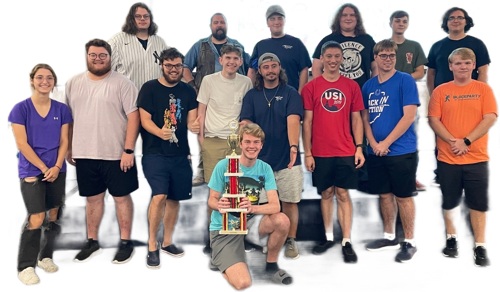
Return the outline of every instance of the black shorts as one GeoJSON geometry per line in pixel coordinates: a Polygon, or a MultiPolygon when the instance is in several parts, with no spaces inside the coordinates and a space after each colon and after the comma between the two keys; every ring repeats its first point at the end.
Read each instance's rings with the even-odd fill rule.
{"type": "Polygon", "coordinates": [[[75,159],[76,163],[76,173],[79,192],[80,196],[88,197],[100,194],[108,190],[109,194],[116,197],[126,196],[138,189],[138,180],[136,164],[126,172],[122,171],[120,167],[120,160],[112,161],[104,160],[82,159],[75,159]]]}
{"type": "Polygon", "coordinates": [[[177,201],[184,200],[192,199],[192,181],[193,171],[187,156],[178,157],[171,157],[159,154],[147,154],[142,156],[142,164],[143,172],[149,184],[152,191],[152,196],[160,194],[167,195],[168,199],[177,201]]]}
{"type": "Polygon", "coordinates": [[[470,209],[486,212],[489,208],[488,199],[489,173],[488,162],[484,162],[472,164],[460,165],[453,165],[438,161],[437,167],[441,191],[443,196],[442,207],[445,210],[450,210],[456,207],[460,204],[463,194],[465,194],[465,202],[470,209]]]}
{"type": "Polygon", "coordinates": [[[396,197],[405,198],[414,196],[416,188],[416,174],[418,159],[418,152],[394,156],[384,156],[368,155],[366,163],[369,174],[368,179],[368,183],[369,193],[374,194],[384,194],[391,193],[395,195],[396,197]]]}
{"type": "Polygon", "coordinates": [[[312,183],[317,189],[317,193],[320,194],[327,189],[333,186],[345,189],[356,189],[358,185],[358,176],[354,161],[354,156],[350,156],[348,157],[314,157],[315,163],[315,167],[312,173],[312,183]]]}
{"type": "Polygon", "coordinates": [[[41,213],[57,207],[61,207],[64,203],[65,195],[66,173],[60,172],[58,178],[53,182],[42,181],[45,175],[41,174],[36,177],[36,181],[32,182],[26,182],[24,178],[20,180],[20,184],[21,192],[28,214],[32,214],[41,213]]]}

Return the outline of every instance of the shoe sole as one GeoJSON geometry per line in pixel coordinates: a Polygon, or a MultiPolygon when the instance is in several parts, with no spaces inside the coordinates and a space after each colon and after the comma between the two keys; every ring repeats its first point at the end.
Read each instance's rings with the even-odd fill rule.
{"type": "Polygon", "coordinates": [[[455,255],[448,255],[444,253],[442,253],[443,256],[449,258],[459,258],[459,254],[455,255]]]}
{"type": "Polygon", "coordinates": [[[396,245],[392,246],[387,246],[379,248],[367,248],[369,247],[365,248],[369,251],[376,251],[393,250],[398,250],[400,249],[400,245],[396,245]]]}
{"type": "Polygon", "coordinates": [[[100,254],[102,251],[102,250],[100,247],[99,249],[95,251],[86,258],[82,260],[80,260],[76,258],[74,258],[74,262],[78,262],[81,263],[86,262],[96,255],[100,254]]]}
{"type": "Polygon", "coordinates": [[[132,258],[135,252],[135,250],[133,250],[129,257],[125,260],[123,261],[113,260],[112,263],[117,264],[124,264],[130,261],[132,258]]]}
{"type": "Polygon", "coordinates": [[[298,254],[294,257],[293,257],[285,255],[285,258],[292,260],[298,259],[300,256],[300,254],[298,254]]]}
{"type": "Polygon", "coordinates": [[[177,258],[179,258],[183,256],[184,256],[185,253],[184,252],[180,254],[174,254],[164,250],[161,247],[161,252],[177,258]]]}
{"type": "Polygon", "coordinates": [[[153,266],[146,264],[147,268],[153,270],[155,270],[160,269],[161,265],[153,266]]]}

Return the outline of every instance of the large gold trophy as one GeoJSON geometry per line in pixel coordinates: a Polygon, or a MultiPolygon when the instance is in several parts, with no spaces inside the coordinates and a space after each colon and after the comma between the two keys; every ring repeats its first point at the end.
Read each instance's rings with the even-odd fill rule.
{"type": "Polygon", "coordinates": [[[223,226],[220,232],[222,234],[248,234],[247,225],[247,209],[238,207],[242,198],[247,196],[241,192],[239,185],[239,178],[244,174],[240,172],[239,165],[239,161],[240,155],[236,155],[236,149],[239,142],[239,136],[237,133],[238,125],[238,121],[233,121],[228,125],[232,131],[227,140],[232,152],[230,155],[226,156],[228,163],[227,171],[224,175],[229,178],[226,188],[226,192],[221,196],[228,198],[230,202],[230,208],[224,210],[222,221],[223,226]]]}

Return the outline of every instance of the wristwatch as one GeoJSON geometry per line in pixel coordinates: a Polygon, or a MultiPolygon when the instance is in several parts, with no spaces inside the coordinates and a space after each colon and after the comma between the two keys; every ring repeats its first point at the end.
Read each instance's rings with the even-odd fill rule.
{"type": "Polygon", "coordinates": [[[132,149],[124,149],[124,152],[127,154],[133,154],[134,152],[134,150],[132,149]]]}
{"type": "Polygon", "coordinates": [[[466,146],[470,146],[471,144],[471,142],[466,136],[463,140],[466,146]]]}

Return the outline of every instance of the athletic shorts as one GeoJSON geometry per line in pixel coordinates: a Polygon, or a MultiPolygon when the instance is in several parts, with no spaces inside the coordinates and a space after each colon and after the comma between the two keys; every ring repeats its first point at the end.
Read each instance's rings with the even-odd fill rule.
{"type": "Polygon", "coordinates": [[[460,204],[463,194],[465,194],[465,202],[470,209],[485,212],[489,210],[488,197],[489,175],[488,162],[482,162],[473,164],[457,165],[453,165],[438,161],[437,167],[441,191],[443,196],[442,207],[445,210],[450,210],[456,207],[460,204]]]}
{"type": "MultiPolygon", "coordinates": [[[[209,182],[213,171],[217,163],[221,160],[225,158],[233,152],[228,144],[227,138],[225,139],[214,137],[205,137],[203,142],[201,146],[201,153],[203,162],[204,178],[205,182],[209,182]]],[[[241,152],[241,148],[237,147],[236,151],[239,155],[241,152]]]]}
{"type": "Polygon", "coordinates": [[[368,179],[368,183],[369,193],[374,194],[384,194],[391,193],[400,198],[407,198],[415,195],[416,187],[416,174],[418,159],[418,152],[394,156],[384,156],[368,155],[366,162],[369,174],[368,179]]]}
{"type": "Polygon", "coordinates": [[[142,166],[143,172],[150,186],[152,192],[152,196],[160,194],[167,195],[167,198],[171,200],[178,201],[191,199],[192,183],[192,179],[193,171],[187,156],[179,156],[171,157],[159,154],[145,154],[142,158],[142,166]]]}
{"type": "Polygon", "coordinates": [[[303,184],[304,182],[302,166],[297,164],[290,169],[286,168],[278,171],[274,171],[275,178],[276,182],[280,201],[288,203],[296,203],[300,202],[303,189],[303,184]]]}
{"type": "Polygon", "coordinates": [[[356,189],[358,185],[358,176],[354,161],[354,156],[347,157],[314,157],[315,163],[315,168],[312,174],[312,183],[317,189],[317,193],[320,194],[327,189],[333,186],[339,187],[345,189],[356,189]]]}
{"type": "Polygon", "coordinates": [[[32,182],[26,182],[26,178],[20,179],[20,184],[21,192],[28,214],[33,214],[45,212],[56,207],[60,207],[64,204],[65,196],[66,174],[65,172],[60,172],[58,178],[53,182],[42,181],[45,175],[41,174],[36,177],[36,181],[32,182]]]}
{"type": "Polygon", "coordinates": [[[79,192],[80,196],[87,197],[94,196],[104,192],[107,190],[112,196],[119,197],[128,195],[138,189],[138,180],[136,162],[134,166],[126,172],[122,171],[120,167],[120,160],[112,161],[104,160],[82,159],[75,159],[76,163],[76,173],[79,192]]]}
{"type": "Polygon", "coordinates": [[[245,239],[254,244],[261,246],[267,246],[268,234],[261,236],[258,231],[260,223],[264,215],[254,215],[247,223],[248,235],[219,234],[219,231],[210,231],[210,243],[212,250],[212,264],[218,267],[218,268],[222,273],[228,268],[239,262],[246,262],[246,257],[244,239],[245,239]]]}

